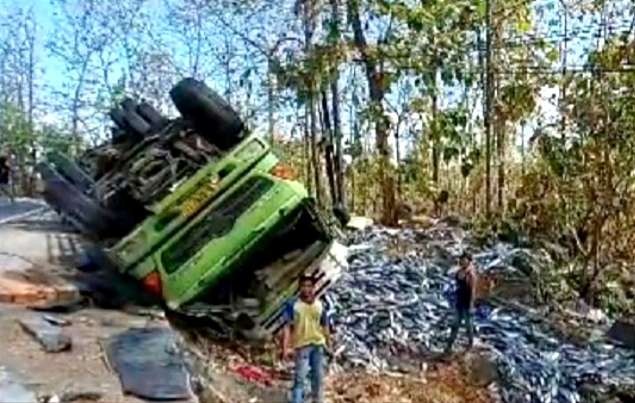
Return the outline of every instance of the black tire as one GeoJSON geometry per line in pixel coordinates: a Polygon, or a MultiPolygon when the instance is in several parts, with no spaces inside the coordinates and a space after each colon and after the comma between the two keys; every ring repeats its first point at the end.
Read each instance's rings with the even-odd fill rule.
{"type": "Polygon", "coordinates": [[[243,124],[238,115],[225,100],[203,83],[192,78],[187,78],[180,81],[170,92],[171,99],[183,117],[193,123],[198,131],[212,143],[223,149],[228,149],[235,145],[244,137],[243,124]]]}
{"type": "Polygon", "coordinates": [[[66,179],[79,188],[84,193],[88,193],[94,185],[93,179],[78,166],[78,165],[63,154],[59,153],[49,154],[49,161],[53,162],[55,166],[55,170],[61,174],[66,179]]]}
{"type": "Polygon", "coordinates": [[[128,97],[126,97],[120,104],[121,108],[123,108],[123,110],[127,112],[131,111],[135,111],[137,107],[137,103],[132,99],[128,97]]]}
{"type": "Polygon", "coordinates": [[[109,114],[111,118],[117,127],[123,130],[126,130],[125,112],[122,109],[118,108],[115,108],[111,109],[109,114]]]}
{"type": "Polygon", "coordinates": [[[120,129],[142,137],[149,133],[151,130],[151,124],[149,123],[135,111],[137,105],[131,98],[127,98],[120,103],[121,108],[113,108],[110,112],[110,117],[120,129]]]}
{"type": "Polygon", "coordinates": [[[166,119],[152,106],[146,102],[142,102],[137,106],[136,111],[139,115],[147,121],[151,126],[153,131],[157,131],[166,124],[166,119]]]}
{"type": "Polygon", "coordinates": [[[151,125],[147,122],[138,114],[133,110],[125,110],[125,120],[129,130],[138,135],[143,137],[148,134],[152,130],[151,125]]]}
{"type": "Polygon", "coordinates": [[[46,164],[39,164],[38,169],[42,175],[45,185],[43,195],[48,204],[52,206],[56,211],[60,212],[64,215],[82,232],[90,236],[101,238],[117,237],[125,234],[125,229],[121,227],[121,222],[115,213],[103,208],[93,199],[83,193],[46,164]]]}

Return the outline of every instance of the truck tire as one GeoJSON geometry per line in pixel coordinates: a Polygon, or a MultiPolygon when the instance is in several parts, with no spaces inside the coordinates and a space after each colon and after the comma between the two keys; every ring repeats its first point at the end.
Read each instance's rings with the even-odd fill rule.
{"type": "Polygon", "coordinates": [[[101,238],[115,237],[123,235],[121,225],[117,215],[110,211],[101,207],[96,201],[83,193],[46,164],[39,164],[38,169],[42,175],[45,184],[43,194],[46,201],[56,210],[67,217],[80,231],[90,236],[101,238]]]}
{"type": "Polygon", "coordinates": [[[125,120],[129,130],[138,135],[142,137],[148,134],[151,130],[151,125],[147,122],[138,114],[133,110],[125,110],[125,120]]]}
{"type": "Polygon", "coordinates": [[[63,177],[76,186],[84,193],[88,193],[94,185],[94,180],[73,161],[63,154],[55,152],[50,154],[47,159],[55,165],[55,170],[60,173],[63,177]]]}
{"type": "Polygon", "coordinates": [[[135,111],[137,107],[137,104],[132,98],[126,97],[120,103],[121,108],[126,112],[131,111],[135,111]]]}
{"type": "Polygon", "coordinates": [[[123,110],[119,108],[114,108],[110,110],[109,114],[111,118],[117,127],[123,130],[126,130],[126,127],[125,114],[123,110]]]}
{"type": "Polygon", "coordinates": [[[238,115],[225,100],[203,83],[192,78],[187,78],[180,81],[170,92],[170,96],[176,107],[184,118],[192,122],[199,132],[213,144],[223,149],[228,149],[235,145],[244,137],[243,124],[238,115]]]}
{"type": "Polygon", "coordinates": [[[113,108],[110,112],[110,117],[118,127],[128,132],[141,136],[145,136],[151,129],[151,125],[134,110],[138,106],[131,98],[127,98],[121,102],[119,108],[113,108]]]}
{"type": "Polygon", "coordinates": [[[157,131],[166,124],[166,119],[152,106],[146,102],[142,102],[137,106],[136,111],[139,115],[149,123],[153,131],[157,131]]]}

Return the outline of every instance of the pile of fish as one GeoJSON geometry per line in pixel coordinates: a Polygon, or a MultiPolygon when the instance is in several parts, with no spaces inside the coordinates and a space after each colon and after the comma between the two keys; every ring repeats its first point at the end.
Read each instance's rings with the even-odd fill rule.
{"type": "MultiPolygon", "coordinates": [[[[469,232],[441,223],[426,230],[395,230],[372,228],[353,234],[350,243],[349,270],[329,292],[335,310],[336,348],[339,365],[360,367],[371,370],[391,369],[391,358],[398,352],[409,352],[414,355],[426,352],[441,352],[446,345],[453,316],[451,297],[454,285],[450,271],[457,257],[465,250],[472,252],[480,273],[496,270],[507,270],[512,277],[526,275],[526,268],[513,267],[511,257],[520,251],[511,245],[499,243],[490,247],[479,247],[470,237],[469,232]],[[399,245],[406,245],[405,249],[393,251],[399,245]]],[[[512,305],[496,305],[484,302],[477,306],[475,317],[477,344],[498,367],[500,394],[505,402],[581,402],[581,386],[591,384],[598,388],[614,385],[635,385],[635,352],[611,344],[605,339],[580,347],[559,339],[539,315],[530,315],[528,310],[512,305]]]]}

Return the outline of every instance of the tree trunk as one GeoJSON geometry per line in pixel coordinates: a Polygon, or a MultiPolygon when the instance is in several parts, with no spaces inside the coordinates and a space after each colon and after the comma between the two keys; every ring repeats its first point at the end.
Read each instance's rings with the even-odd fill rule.
{"type": "MultiPolygon", "coordinates": [[[[343,148],[341,124],[340,111],[339,86],[339,65],[340,61],[336,50],[336,56],[333,62],[333,77],[331,83],[333,122],[333,131],[335,139],[335,175],[337,191],[337,200],[344,208],[347,205],[346,196],[346,190],[343,156],[343,148]]],[[[336,33],[334,37],[334,44],[337,48],[340,42],[340,23],[339,0],[330,0],[331,10],[331,16],[334,29],[336,33]]]]}
{"type": "Polygon", "coordinates": [[[315,195],[318,205],[322,207],[322,196],[320,168],[317,135],[317,118],[314,94],[314,90],[312,88],[309,100],[310,128],[310,136],[311,158],[313,169],[315,188],[315,195]]]}
{"type": "Polygon", "coordinates": [[[433,129],[431,140],[432,142],[432,163],[433,173],[432,178],[435,184],[438,184],[439,174],[439,143],[438,139],[439,133],[436,132],[437,119],[438,115],[438,98],[436,90],[436,78],[437,74],[435,70],[435,88],[433,89],[432,100],[432,109],[431,113],[432,117],[432,121],[435,126],[433,129]]]}
{"type": "MultiPolygon", "coordinates": [[[[34,170],[37,163],[37,148],[35,134],[33,117],[34,113],[34,89],[35,67],[35,59],[34,55],[35,49],[35,26],[32,26],[33,32],[30,31],[27,33],[29,50],[28,63],[28,116],[29,133],[31,140],[30,149],[31,157],[31,165],[34,170]]],[[[28,179],[28,184],[27,195],[32,197],[34,190],[34,176],[32,173],[28,179]]]]}
{"type": "Polygon", "coordinates": [[[496,129],[497,136],[498,158],[498,186],[497,193],[499,214],[504,215],[505,204],[504,203],[505,177],[505,136],[504,132],[505,126],[505,122],[503,121],[501,122],[497,122],[496,129]]]}
{"type": "Polygon", "coordinates": [[[526,172],[526,162],[525,141],[525,127],[526,123],[524,122],[525,121],[521,122],[521,173],[523,177],[525,176],[526,172]]]}
{"type": "Polygon", "coordinates": [[[333,144],[334,142],[329,113],[329,109],[326,91],[323,90],[321,94],[321,111],[323,126],[323,134],[328,140],[325,141],[325,164],[330,193],[333,206],[337,205],[338,199],[334,169],[334,163],[333,159],[334,155],[333,144]]]}
{"type": "MultiPolygon", "coordinates": [[[[313,167],[313,174],[315,185],[315,195],[318,205],[322,207],[322,191],[321,189],[319,155],[317,147],[317,126],[316,103],[316,80],[312,75],[306,81],[308,97],[310,126],[310,137],[311,159],[313,167]]],[[[315,17],[313,0],[305,0],[302,4],[304,31],[304,49],[306,54],[311,54],[313,49],[312,40],[314,31],[315,17]]]]}
{"type": "Polygon", "coordinates": [[[79,119],[80,99],[82,92],[84,81],[90,58],[90,56],[86,56],[83,62],[75,89],[75,90],[72,102],[72,130],[71,135],[74,143],[73,150],[75,155],[79,155],[81,143],[81,140],[79,132],[79,119]]]}
{"type": "Polygon", "coordinates": [[[309,106],[305,104],[304,113],[304,145],[304,160],[306,164],[305,178],[305,182],[307,186],[307,190],[309,194],[313,194],[312,177],[312,164],[310,154],[310,142],[309,127],[310,123],[309,106]]]}
{"type": "Polygon", "coordinates": [[[484,121],[485,131],[486,155],[486,188],[485,203],[486,215],[489,219],[491,212],[491,124],[492,102],[492,60],[491,55],[492,51],[491,47],[492,35],[492,0],[486,0],[486,16],[487,20],[486,27],[486,72],[485,95],[484,121]]]}
{"type": "Polygon", "coordinates": [[[376,139],[376,145],[379,156],[379,176],[382,194],[382,211],[381,220],[384,225],[395,225],[397,221],[395,197],[395,183],[390,171],[390,154],[388,142],[388,135],[387,118],[384,111],[383,103],[385,92],[383,78],[383,73],[373,57],[369,56],[367,49],[367,44],[360,17],[358,1],[348,0],[350,22],[353,29],[355,45],[361,54],[363,60],[370,93],[370,101],[374,112],[376,139]]]}
{"type": "Polygon", "coordinates": [[[335,150],[334,162],[336,194],[337,203],[345,207],[347,204],[345,176],[344,172],[343,147],[340,112],[339,90],[338,85],[339,75],[337,72],[331,84],[332,101],[333,123],[334,151],[335,150]]]}
{"type": "Polygon", "coordinates": [[[399,122],[395,131],[395,146],[396,150],[395,153],[397,172],[397,198],[401,201],[402,193],[402,183],[400,165],[401,160],[400,149],[400,139],[399,132],[400,122],[399,122]]]}
{"type": "MultiPolygon", "coordinates": [[[[560,105],[564,105],[565,100],[566,96],[566,85],[567,63],[568,41],[568,10],[565,2],[561,2],[563,6],[564,24],[564,40],[561,47],[562,61],[562,75],[561,94],[561,98],[560,105]]],[[[566,140],[566,116],[561,110],[561,140],[564,147],[566,140]]]]}
{"type": "Polygon", "coordinates": [[[268,133],[272,146],[274,143],[274,105],[273,81],[272,64],[270,56],[267,60],[267,91],[268,113],[268,133]]]}

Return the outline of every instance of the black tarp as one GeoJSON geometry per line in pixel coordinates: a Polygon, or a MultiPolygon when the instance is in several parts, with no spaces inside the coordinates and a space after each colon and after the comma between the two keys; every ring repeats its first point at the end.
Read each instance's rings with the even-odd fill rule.
{"type": "Polygon", "coordinates": [[[114,371],[118,373],[124,393],[131,394],[148,400],[186,400],[192,397],[188,374],[182,359],[176,350],[174,335],[170,329],[159,327],[151,328],[131,328],[106,340],[103,344],[108,360],[114,371]]]}

